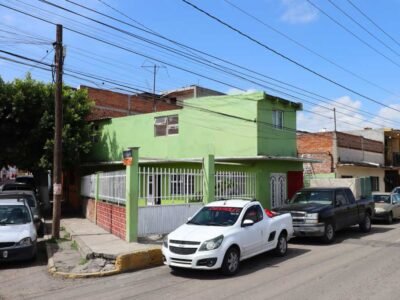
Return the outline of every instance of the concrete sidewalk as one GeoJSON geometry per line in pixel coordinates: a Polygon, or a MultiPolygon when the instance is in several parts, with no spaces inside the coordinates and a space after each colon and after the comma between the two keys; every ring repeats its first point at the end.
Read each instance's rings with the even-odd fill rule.
{"type": "Polygon", "coordinates": [[[127,271],[135,270],[155,266],[162,265],[162,257],[161,250],[162,238],[159,236],[149,237],[145,239],[140,239],[138,243],[128,243],[115,236],[86,219],[82,218],[65,218],[61,220],[61,227],[65,230],[66,234],[79,251],[80,255],[68,249],[62,249],[67,247],[60,247],[59,245],[55,248],[51,246],[47,247],[49,262],[49,270],[52,274],[70,278],[102,276],[111,275],[127,271]],[[109,266],[110,263],[115,264],[114,268],[109,268],[97,270],[93,266],[97,260],[104,260],[100,264],[109,266]],[[90,266],[80,267],[82,260],[90,266]]]}

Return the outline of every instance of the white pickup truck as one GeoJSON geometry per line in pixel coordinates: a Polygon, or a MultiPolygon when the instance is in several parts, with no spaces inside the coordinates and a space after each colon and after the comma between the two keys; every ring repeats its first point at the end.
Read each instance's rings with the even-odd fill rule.
{"type": "Polygon", "coordinates": [[[239,269],[240,261],[273,249],[278,256],[284,256],[287,251],[287,242],[293,234],[292,218],[290,214],[284,214],[271,217],[267,215],[259,202],[242,200],[214,201],[203,207],[187,222],[168,235],[164,240],[162,250],[164,263],[174,269],[178,268],[209,269],[220,269],[224,275],[234,275],[239,269]]]}

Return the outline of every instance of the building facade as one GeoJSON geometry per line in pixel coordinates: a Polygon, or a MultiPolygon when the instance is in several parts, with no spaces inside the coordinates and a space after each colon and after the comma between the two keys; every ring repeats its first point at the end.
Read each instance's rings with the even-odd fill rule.
{"type": "Polygon", "coordinates": [[[299,156],[309,158],[318,159],[322,162],[316,163],[306,163],[304,166],[304,172],[305,178],[315,178],[330,177],[334,178],[371,177],[371,187],[372,191],[388,192],[400,184],[399,179],[399,173],[400,163],[397,159],[400,147],[400,137],[397,130],[389,129],[365,129],[356,131],[340,132],[299,133],[297,137],[298,141],[297,146],[299,156]]]}
{"type": "MultiPolygon", "coordinates": [[[[215,96],[186,100],[183,109],[166,111],[104,120],[99,122],[98,139],[82,170],[86,174],[95,171],[117,170],[123,168],[121,161],[122,151],[130,147],[139,147],[140,158],[139,165],[145,167],[168,167],[192,169],[201,169],[207,156],[213,156],[215,164],[215,175],[219,172],[249,172],[256,175],[255,191],[254,196],[267,207],[276,207],[282,205],[284,201],[302,187],[303,162],[310,160],[297,157],[296,144],[296,111],[301,109],[301,104],[270,96],[261,92],[252,94],[229,96],[215,96]]],[[[155,191],[162,189],[156,184],[163,181],[162,177],[158,178],[144,179],[141,184],[149,185],[144,189],[155,191]]],[[[218,189],[218,181],[215,188],[218,189]]]]}

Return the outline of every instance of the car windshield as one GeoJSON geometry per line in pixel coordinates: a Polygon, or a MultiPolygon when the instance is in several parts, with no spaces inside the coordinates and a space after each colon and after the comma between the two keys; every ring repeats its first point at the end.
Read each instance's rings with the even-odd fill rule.
{"type": "Polygon", "coordinates": [[[187,224],[197,225],[216,226],[230,226],[235,224],[243,208],[233,207],[220,207],[212,206],[210,207],[203,207],[187,224]]]}
{"type": "Polygon", "coordinates": [[[1,205],[0,208],[0,225],[14,225],[25,224],[31,222],[31,217],[27,207],[20,205],[1,205]]]}
{"type": "Polygon", "coordinates": [[[311,190],[307,190],[305,191],[301,191],[295,194],[292,199],[290,203],[296,203],[303,204],[307,203],[328,204],[332,204],[333,199],[334,195],[333,191],[326,191],[322,190],[316,191],[311,190]]]}
{"type": "Polygon", "coordinates": [[[369,197],[371,201],[371,197],[375,203],[391,203],[391,197],[392,196],[388,195],[376,194],[378,195],[373,195],[370,197],[369,197]]]}

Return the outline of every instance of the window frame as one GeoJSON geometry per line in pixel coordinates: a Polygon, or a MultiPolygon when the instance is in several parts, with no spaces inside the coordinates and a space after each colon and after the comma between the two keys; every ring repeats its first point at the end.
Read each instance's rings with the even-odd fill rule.
{"type": "Polygon", "coordinates": [[[278,129],[282,130],[284,127],[284,111],[282,110],[273,110],[272,113],[272,121],[273,127],[274,129],[278,129]]]}
{"type": "Polygon", "coordinates": [[[178,113],[173,115],[169,115],[161,116],[154,117],[154,137],[177,135],[179,134],[179,117],[178,113]]]}

